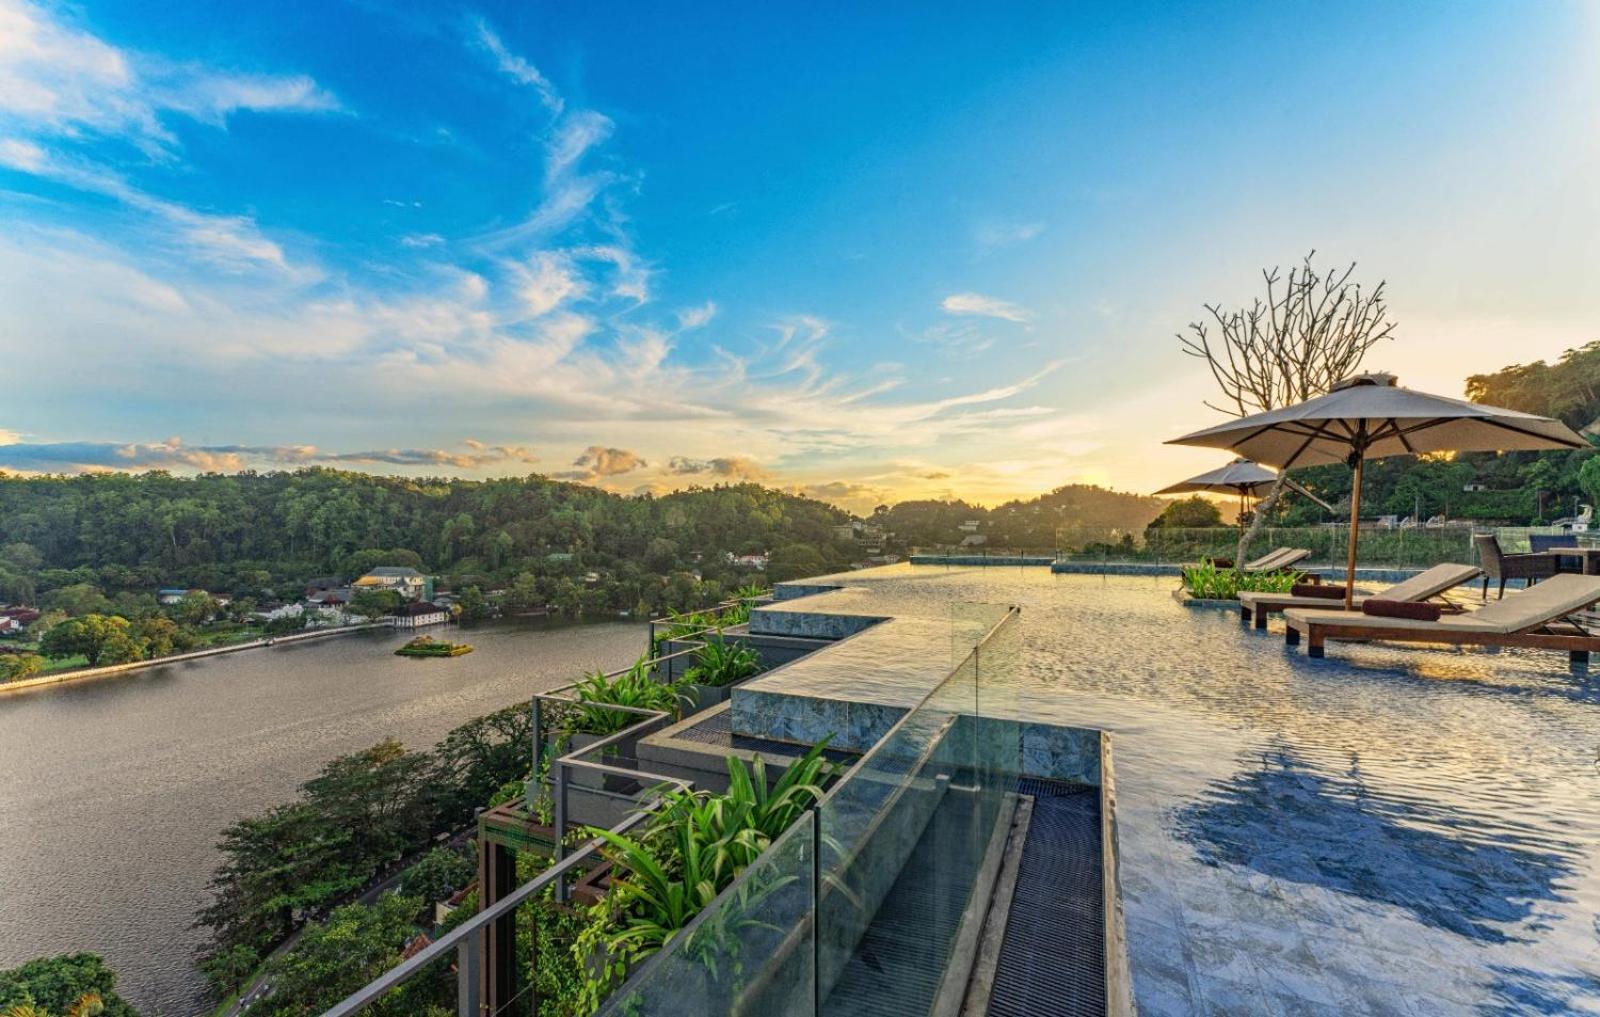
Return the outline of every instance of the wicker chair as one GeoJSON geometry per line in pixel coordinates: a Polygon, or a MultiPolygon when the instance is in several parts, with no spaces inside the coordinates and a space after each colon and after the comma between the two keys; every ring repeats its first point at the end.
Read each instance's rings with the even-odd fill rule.
{"type": "Polygon", "coordinates": [[[1474,534],[1473,539],[1479,554],[1480,564],[1484,571],[1483,597],[1486,601],[1490,579],[1498,580],[1498,595],[1502,599],[1507,579],[1524,579],[1530,585],[1556,574],[1556,563],[1552,555],[1537,553],[1515,554],[1504,554],[1494,534],[1474,534]]]}
{"type": "MultiPolygon", "coordinates": [[[[1547,553],[1556,547],[1572,547],[1577,545],[1578,539],[1572,534],[1547,535],[1543,534],[1529,534],[1530,550],[1536,553],[1547,553]]],[[[1583,570],[1583,558],[1564,556],[1552,556],[1557,573],[1569,572],[1582,574],[1583,570]]]]}

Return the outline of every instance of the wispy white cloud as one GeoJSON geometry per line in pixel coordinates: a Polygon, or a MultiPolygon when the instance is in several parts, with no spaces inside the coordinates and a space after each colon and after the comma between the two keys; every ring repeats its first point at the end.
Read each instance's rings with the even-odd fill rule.
{"type": "Polygon", "coordinates": [[[564,101],[552,84],[532,63],[508,49],[498,34],[480,17],[470,22],[477,41],[494,59],[499,70],[512,80],[534,89],[545,108],[553,115],[560,115],[565,107],[564,101]]]}
{"type": "Polygon", "coordinates": [[[566,301],[583,296],[587,291],[587,283],[577,275],[572,259],[561,251],[538,251],[524,263],[514,263],[510,267],[516,282],[517,292],[528,314],[533,317],[542,316],[558,308],[566,301]]]}
{"type": "Polygon", "coordinates": [[[118,48],[50,9],[22,0],[0,0],[0,122],[17,134],[72,140],[89,134],[126,140],[152,154],[167,153],[176,146],[176,139],[162,121],[164,114],[176,114],[220,127],[234,112],[327,112],[341,108],[337,99],[307,76],[248,73],[175,63],[118,48]]]}
{"type": "Polygon", "coordinates": [[[413,249],[424,249],[438,246],[444,242],[444,237],[437,233],[421,233],[417,234],[408,234],[399,238],[402,246],[413,249]]]}
{"type": "Polygon", "coordinates": [[[716,304],[710,300],[700,306],[681,309],[677,314],[679,329],[685,331],[703,328],[715,317],[718,309],[716,304]]]}
{"type": "Polygon", "coordinates": [[[1044,223],[1035,221],[1027,221],[987,220],[978,224],[974,229],[974,239],[981,252],[987,252],[1002,247],[1025,242],[1038,236],[1044,230],[1044,223]]]}
{"type": "Polygon", "coordinates": [[[948,313],[960,315],[971,315],[995,318],[1018,323],[1026,323],[1032,320],[1034,316],[1030,310],[1014,303],[972,292],[965,292],[947,295],[941,303],[941,307],[948,313]]]}

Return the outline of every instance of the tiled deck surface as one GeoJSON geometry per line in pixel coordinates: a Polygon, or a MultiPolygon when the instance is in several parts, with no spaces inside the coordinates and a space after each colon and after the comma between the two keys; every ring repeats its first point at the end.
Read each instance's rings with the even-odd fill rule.
{"type": "Polygon", "coordinates": [[[778,602],[752,613],[751,632],[839,639],[837,643],[737,687],[733,692],[732,725],[739,734],[810,743],[830,731],[835,746],[860,752],[868,748],[906,711],[916,706],[958,666],[987,632],[1005,617],[1005,605],[914,602],[902,604],[904,613],[885,616],[897,606],[864,590],[844,589],[778,602]]]}
{"type": "MultiPolygon", "coordinates": [[[[1283,647],[1280,622],[1264,633],[1242,628],[1230,614],[1186,611],[1171,601],[1166,579],[1052,575],[1043,570],[924,569],[899,566],[837,577],[856,593],[836,600],[853,611],[936,618],[941,604],[1020,603],[1023,649],[1015,671],[1018,716],[1111,731],[1117,780],[1120,862],[1136,1001],[1145,1015],[1231,1014],[1600,1014],[1600,679],[1570,670],[1563,654],[1341,645],[1320,662],[1283,647]]],[[[845,696],[852,672],[901,672],[897,658],[917,651],[910,627],[838,669],[827,662],[862,636],[819,652],[795,672],[827,696],[845,696]]]]}

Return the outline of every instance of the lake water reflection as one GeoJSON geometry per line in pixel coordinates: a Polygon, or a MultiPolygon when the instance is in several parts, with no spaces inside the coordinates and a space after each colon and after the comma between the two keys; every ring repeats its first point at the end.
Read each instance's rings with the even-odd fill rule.
{"type": "Polygon", "coordinates": [[[612,623],[559,626],[490,626],[466,634],[476,652],[450,660],[407,660],[391,654],[410,634],[356,634],[235,654],[0,698],[0,968],[40,955],[83,950],[101,953],[120,974],[120,990],[143,1014],[176,1017],[205,1012],[204,986],[191,961],[203,933],[190,927],[218,858],[214,848],[219,832],[236,818],[283,800],[330,758],[392,736],[424,749],[457,724],[568,681],[587,667],[622,667],[646,648],[642,624],[612,623]]]}

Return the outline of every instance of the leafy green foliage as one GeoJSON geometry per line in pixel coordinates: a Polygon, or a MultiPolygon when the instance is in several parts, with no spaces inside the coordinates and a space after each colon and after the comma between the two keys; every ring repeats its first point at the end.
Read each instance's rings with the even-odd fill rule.
{"type": "Polygon", "coordinates": [[[531,730],[527,707],[519,704],[463,724],[449,733],[430,753],[414,753],[392,740],[332,761],[301,789],[300,798],[232,824],[224,833],[219,847],[225,859],[212,880],[214,899],[198,920],[213,932],[207,962],[243,945],[264,956],[307,919],[323,916],[402,856],[426,846],[434,834],[458,828],[504,784],[524,774],[531,730]]]}
{"type": "Polygon", "coordinates": [[[712,634],[695,654],[695,663],[684,675],[685,681],[703,685],[722,687],[730,686],[761,671],[759,658],[755,651],[746,644],[738,641],[728,642],[719,634],[712,634]]]}
{"type": "Polygon", "coordinates": [[[428,903],[443,900],[469,883],[475,877],[476,869],[474,862],[459,851],[446,847],[439,847],[430,851],[415,863],[406,869],[401,878],[400,893],[428,903]]]}
{"type": "Polygon", "coordinates": [[[40,641],[40,651],[44,656],[59,659],[83,655],[90,667],[139,660],[144,655],[126,617],[90,614],[80,618],[70,619],[49,630],[40,641]]]}
{"type": "Polygon", "coordinates": [[[604,708],[608,706],[619,706],[672,713],[676,711],[678,703],[677,685],[657,680],[655,665],[642,656],[626,671],[612,678],[599,671],[590,673],[574,685],[573,691],[577,705],[571,712],[570,720],[571,732],[598,735],[609,735],[647,719],[638,714],[604,708]]]}
{"type": "Polygon", "coordinates": [[[370,620],[391,614],[405,602],[404,596],[396,590],[379,589],[375,590],[362,590],[354,594],[349,605],[349,610],[370,620]]]}
{"type": "Polygon", "coordinates": [[[21,680],[37,675],[43,668],[44,661],[41,656],[31,653],[0,654],[0,683],[21,680]]]}
{"type": "Polygon", "coordinates": [[[530,606],[586,615],[629,610],[692,610],[724,599],[727,590],[750,579],[752,571],[727,561],[726,555],[793,543],[812,547],[828,572],[849,566],[858,550],[834,535],[848,514],[821,502],[750,484],[702,488],[656,497],[629,497],[537,476],[476,481],[383,477],[321,469],[292,472],[178,477],[163,473],[51,477],[0,476],[0,548],[9,548],[0,564],[0,590],[32,585],[26,597],[0,593],[0,599],[30,601],[34,592],[73,615],[114,613],[105,591],[148,593],[162,586],[196,587],[240,597],[292,599],[310,576],[359,575],[377,565],[406,565],[440,575],[442,589],[511,589],[530,606]]]}
{"type": "Polygon", "coordinates": [[[1221,512],[1214,502],[1198,494],[1169,502],[1158,517],[1148,525],[1153,528],[1178,527],[1216,527],[1222,524],[1221,512]]]}
{"type": "Polygon", "coordinates": [[[1261,573],[1242,572],[1232,568],[1220,568],[1208,561],[1198,565],[1184,566],[1182,570],[1183,586],[1193,597],[1204,599],[1236,599],[1241,591],[1287,593],[1305,574],[1290,570],[1261,573]]]}
{"type": "Polygon", "coordinates": [[[728,759],[730,786],[724,795],[702,791],[667,792],[654,820],[643,835],[635,839],[602,830],[589,831],[606,842],[605,854],[616,869],[606,898],[594,907],[591,924],[573,948],[580,959],[602,958],[585,984],[585,1001],[596,1007],[634,965],[666,945],[772,844],[802,814],[819,800],[835,769],[822,756],[826,744],[818,744],[769,786],[764,762],[758,755],[752,769],[733,756],[728,759]]]}
{"type": "MultiPolygon", "coordinates": [[[[310,927],[292,948],[269,963],[265,974],[272,991],[249,1012],[274,1017],[313,1017],[399,963],[404,946],[420,932],[412,922],[423,906],[421,899],[400,895],[384,895],[371,905],[351,904],[336,908],[324,923],[310,927]]],[[[363,1011],[377,1017],[412,1017],[451,1000],[455,987],[442,966],[413,978],[363,1011]]]]}
{"type": "Polygon", "coordinates": [[[70,1017],[73,1013],[99,1014],[105,1017],[137,1017],[136,1011],[115,993],[116,976],[99,956],[87,952],[34,959],[14,969],[0,971],[0,1015],[37,1013],[51,1017],[70,1017]],[[98,1008],[80,1006],[89,996],[98,1001],[98,1008]]]}

